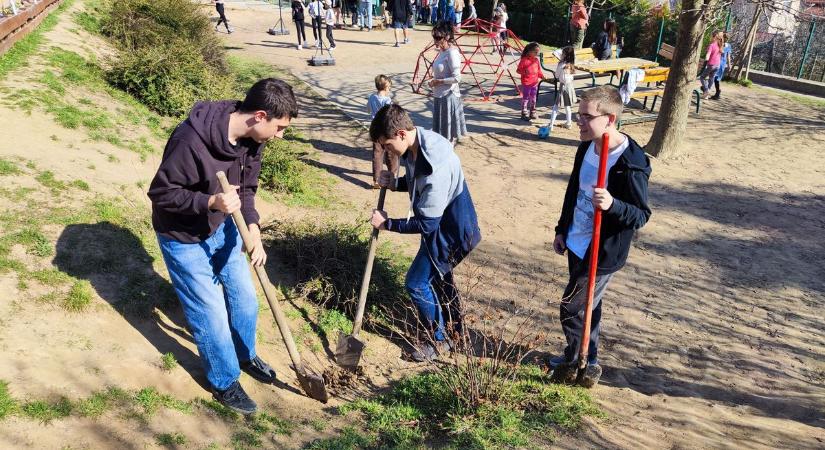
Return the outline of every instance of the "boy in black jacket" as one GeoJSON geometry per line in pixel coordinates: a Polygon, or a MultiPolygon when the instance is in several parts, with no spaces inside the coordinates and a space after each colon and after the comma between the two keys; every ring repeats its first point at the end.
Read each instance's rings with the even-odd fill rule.
{"type": "Polygon", "coordinates": [[[148,192],[152,205],[152,221],[171,280],[180,301],[216,400],[236,411],[246,414],[254,412],[257,408],[238,383],[241,369],[260,382],[274,383],[275,371],[256,354],[255,344],[258,303],[248,264],[242,250],[242,241],[231,214],[239,209],[243,215],[254,243],[251,253],[252,264],[262,266],[267,259],[260,236],[259,217],[254,204],[263,147],[269,139],[282,137],[285,130],[298,111],[292,88],[281,80],[269,78],[258,81],[248,92],[244,101],[199,102],[194,106],[188,118],[177,126],[168,141],[160,165],[148,192]],[[216,177],[217,171],[224,171],[235,190],[223,193],[216,177]]]}
{"type": "Polygon", "coordinates": [[[584,319],[594,211],[596,207],[602,210],[601,238],[595,287],[587,367],[582,384],[590,388],[598,382],[602,372],[597,359],[602,297],[612,276],[625,264],[634,232],[648,221],[651,211],[647,204],[648,181],[651,171],[649,160],[640,146],[630,137],[619,132],[616,127],[623,105],[619,92],[610,85],[586,90],[580,97],[578,120],[581,143],[576,154],[553,244],[554,250],[560,255],[567,251],[570,277],[560,305],[560,318],[567,344],[563,354],[550,359],[549,366],[555,369],[554,379],[571,383],[575,378],[584,319]],[[603,133],[609,135],[609,150],[606,189],[595,188],[603,133]]]}

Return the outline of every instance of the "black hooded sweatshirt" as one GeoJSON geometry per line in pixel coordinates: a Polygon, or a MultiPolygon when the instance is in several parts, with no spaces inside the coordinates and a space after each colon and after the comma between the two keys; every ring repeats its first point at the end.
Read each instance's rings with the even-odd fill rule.
{"type": "Polygon", "coordinates": [[[261,166],[262,145],[249,138],[242,138],[233,146],[228,139],[229,116],[241,105],[236,101],[220,101],[216,102],[199,102],[193,107],[188,118],[177,126],[166,145],[160,166],[149,188],[148,195],[152,202],[152,223],[157,233],[184,243],[196,243],[207,239],[228,216],[220,211],[208,210],[208,200],[211,195],[222,192],[216,173],[221,170],[225,172],[230,184],[240,186],[239,194],[242,204],[241,211],[247,224],[258,223],[259,219],[254,202],[261,166]]]}

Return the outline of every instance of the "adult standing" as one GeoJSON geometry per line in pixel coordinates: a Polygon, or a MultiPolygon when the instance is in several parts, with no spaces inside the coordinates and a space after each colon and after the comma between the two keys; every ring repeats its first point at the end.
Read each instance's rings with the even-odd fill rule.
{"type": "Polygon", "coordinates": [[[405,44],[409,43],[409,40],[407,27],[409,15],[411,14],[409,0],[389,0],[390,13],[392,17],[392,27],[394,32],[395,42],[395,47],[399,47],[399,36],[402,31],[404,36],[403,43],[405,44]]]}
{"type": "Polygon", "coordinates": [[[315,48],[322,47],[323,42],[322,39],[322,31],[324,15],[324,11],[323,2],[320,0],[312,0],[309,6],[309,14],[311,18],[313,34],[315,41],[315,48]]]}
{"type": "Polygon", "coordinates": [[[461,64],[461,56],[454,42],[454,24],[442,20],[432,29],[432,35],[435,45],[439,52],[433,62],[433,78],[429,83],[433,90],[433,131],[437,132],[453,143],[467,134],[466,124],[460,92],[461,64]]]}
{"type": "Polygon", "coordinates": [[[215,0],[216,10],[219,16],[219,19],[215,26],[215,32],[222,23],[225,25],[227,33],[230,34],[234,31],[229,25],[228,19],[225,14],[225,9],[224,0],[215,0]]]}
{"type": "Polygon", "coordinates": [[[588,25],[589,19],[586,7],[584,5],[584,0],[574,0],[571,9],[571,17],[570,21],[571,39],[572,44],[575,49],[581,49],[583,45],[586,30],[588,25]]]}
{"type": "Polygon", "coordinates": [[[340,24],[344,25],[343,24],[342,11],[341,4],[343,0],[332,0],[331,2],[334,16],[335,20],[333,26],[336,27],[340,24]]]}
{"type": "Polygon", "coordinates": [[[247,260],[242,251],[243,242],[231,214],[239,210],[245,219],[251,236],[250,260],[254,266],[264,266],[267,256],[261,240],[258,214],[255,205],[263,148],[268,140],[282,137],[292,118],[297,117],[298,107],[292,88],[282,80],[270,78],[255,82],[243,101],[197,102],[187,118],[177,126],[166,144],[161,162],[147,192],[152,204],[152,224],[173,286],[180,301],[215,399],[222,404],[240,413],[251,414],[256,410],[256,404],[243,390],[238,380],[242,370],[257,380],[270,385],[276,380],[275,371],[257,355],[255,350],[258,301],[247,260]],[[217,171],[224,171],[234,188],[224,193],[216,177],[217,171]]]}
{"type": "Polygon", "coordinates": [[[455,0],[455,21],[456,25],[461,25],[463,13],[465,6],[464,0],[455,0]]]}
{"type": "Polygon", "coordinates": [[[372,4],[372,0],[359,0],[358,18],[358,22],[359,30],[362,30],[367,27],[367,31],[371,31],[373,24],[372,4]]]}
{"type": "Polygon", "coordinates": [[[293,0],[291,4],[292,10],[292,18],[296,25],[297,36],[298,40],[297,49],[300,50],[305,47],[306,36],[305,29],[305,8],[303,2],[300,0],[293,0]]]}

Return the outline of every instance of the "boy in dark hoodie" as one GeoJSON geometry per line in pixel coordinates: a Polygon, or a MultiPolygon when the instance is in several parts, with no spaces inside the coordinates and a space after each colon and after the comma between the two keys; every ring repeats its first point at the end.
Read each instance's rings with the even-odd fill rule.
{"type": "Polygon", "coordinates": [[[590,388],[598,382],[602,371],[597,358],[602,299],[611,278],[625,263],[635,231],[645,225],[652,213],[647,203],[648,182],[651,171],[649,161],[643,150],[633,139],[617,130],[616,125],[621,115],[623,104],[618,90],[610,86],[602,86],[584,91],[579,98],[578,124],[582,143],[578,148],[566,192],[553,246],[557,254],[568,253],[569,279],[560,307],[560,319],[567,343],[564,354],[551,358],[548,365],[555,370],[554,379],[568,383],[575,380],[584,319],[594,211],[596,207],[602,210],[601,237],[595,286],[587,367],[582,384],[590,388]],[[595,188],[603,133],[609,135],[609,148],[606,189],[595,188]]]}
{"type": "Polygon", "coordinates": [[[407,219],[390,219],[383,210],[374,210],[371,220],[373,228],[401,233],[421,235],[421,246],[406,276],[406,288],[419,313],[420,319],[428,329],[432,342],[425,342],[412,353],[411,358],[420,362],[434,359],[439,353],[451,349],[448,342],[449,324],[454,331],[460,331],[461,321],[458,293],[455,288],[452,271],[480,242],[481,237],[476,213],[459,159],[450,142],[438,133],[414,126],[409,114],[400,106],[392,104],[381,108],[371,122],[370,137],[387,151],[397,156],[405,169],[405,176],[397,179],[391,171],[381,171],[378,182],[380,186],[398,191],[408,192],[411,200],[407,219]]]}
{"type": "Polygon", "coordinates": [[[299,110],[291,87],[282,80],[269,78],[258,81],[251,88],[243,101],[200,102],[194,106],[188,118],[176,127],[166,145],[160,166],[147,193],[152,202],[152,221],[171,280],[182,306],[216,400],[234,410],[246,414],[254,412],[257,406],[247,395],[238,382],[241,369],[263,383],[274,383],[275,371],[255,354],[255,344],[258,303],[248,264],[242,250],[242,241],[231,214],[238,209],[242,212],[254,241],[251,263],[260,266],[266,262],[266,255],[261,241],[258,212],[254,208],[263,147],[268,140],[280,137],[299,110]],[[235,190],[223,193],[216,177],[217,171],[224,171],[235,190]]]}

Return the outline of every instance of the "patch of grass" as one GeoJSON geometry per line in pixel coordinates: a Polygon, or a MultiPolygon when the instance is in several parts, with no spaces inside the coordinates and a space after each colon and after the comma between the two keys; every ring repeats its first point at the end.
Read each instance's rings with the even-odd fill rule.
{"type": "Polygon", "coordinates": [[[29,57],[37,51],[43,41],[43,35],[55,27],[58,22],[59,15],[71,6],[74,0],[68,0],[61,3],[56,10],[50,14],[42,21],[40,25],[16,43],[7,51],[0,56],[0,78],[5,78],[9,72],[25,65],[29,57]]]}
{"type": "Polygon", "coordinates": [[[161,446],[172,447],[180,445],[184,445],[188,442],[186,438],[182,433],[163,433],[155,435],[156,443],[161,446]]]}
{"type": "Polygon", "coordinates": [[[0,421],[11,415],[17,412],[19,406],[17,402],[10,394],[8,388],[8,383],[4,381],[0,380],[0,421]]]}
{"type": "Polygon", "coordinates": [[[58,192],[66,189],[66,183],[56,179],[53,172],[49,171],[45,171],[38,174],[35,178],[39,183],[45,187],[50,189],[54,192],[58,192]]]}
{"type": "Polygon", "coordinates": [[[318,419],[314,419],[309,422],[310,427],[315,431],[321,433],[319,432],[323,432],[326,429],[327,423],[325,420],[318,419]]]}
{"type": "Polygon", "coordinates": [[[76,129],[83,123],[85,116],[84,112],[75,106],[69,105],[60,105],[48,110],[54,114],[55,120],[59,125],[69,129],[76,129]]]}
{"type": "Polygon", "coordinates": [[[747,79],[741,79],[736,81],[740,86],[747,87],[749,88],[750,87],[754,84],[753,83],[751,80],[747,79]]]}
{"type": "Polygon", "coordinates": [[[46,60],[51,67],[59,68],[61,71],[61,78],[67,82],[72,84],[79,85],[100,86],[104,84],[102,71],[96,63],[88,61],[78,53],[53,46],[45,56],[46,60]]]}
{"type": "Polygon", "coordinates": [[[71,281],[72,277],[67,274],[56,269],[45,269],[26,273],[24,278],[33,279],[47,286],[59,286],[67,283],[71,281]]]}
{"type": "Polygon", "coordinates": [[[41,400],[37,400],[24,403],[21,408],[22,413],[27,417],[47,424],[56,419],[68,417],[72,412],[73,406],[70,400],[64,397],[60,397],[56,402],[50,402],[41,400]]]}
{"type": "Polygon", "coordinates": [[[240,419],[240,414],[225,406],[221,404],[216,401],[212,400],[199,399],[198,402],[199,405],[213,412],[220,418],[226,421],[234,422],[240,419]]]}
{"type": "Polygon", "coordinates": [[[10,242],[22,245],[26,248],[26,252],[35,256],[44,257],[52,255],[54,252],[54,248],[51,242],[37,228],[25,228],[9,237],[10,242]]]}
{"type": "MultiPolygon", "coordinates": [[[[368,251],[369,229],[364,223],[348,224],[332,222],[274,222],[264,228],[263,234],[270,248],[279,253],[298,277],[294,297],[302,297],[317,305],[322,305],[329,310],[337,310],[353,317],[368,251]]],[[[382,245],[377,249],[367,302],[390,317],[404,317],[403,312],[408,301],[403,279],[411,260],[394,252],[392,247],[382,245]]],[[[345,324],[342,317],[328,313],[326,326],[338,326],[351,330],[351,325],[345,324]]],[[[365,326],[375,325],[375,315],[371,313],[365,317],[365,326]]]]}
{"type": "Polygon", "coordinates": [[[376,438],[374,435],[361,433],[352,427],[346,427],[342,429],[340,436],[332,438],[314,441],[305,448],[308,450],[357,450],[371,448],[376,448],[376,438]]]}
{"type": "Polygon", "coordinates": [[[87,280],[77,280],[72,286],[63,304],[64,309],[73,312],[82,312],[88,308],[92,301],[93,289],[90,282],[87,280]]]}
{"type": "Polygon", "coordinates": [[[40,80],[47,88],[59,94],[65,94],[65,88],[62,83],[59,79],[54,73],[49,70],[46,70],[40,80]]]}
{"type": "Polygon", "coordinates": [[[263,443],[259,435],[249,430],[242,430],[234,433],[233,434],[230,440],[232,447],[236,450],[242,450],[260,448],[263,444],[263,443]]]}
{"type": "Polygon", "coordinates": [[[75,22],[84,30],[89,33],[94,34],[99,34],[101,27],[100,19],[95,15],[89,13],[85,11],[81,11],[75,13],[73,17],[75,22]]]}
{"type": "Polygon", "coordinates": [[[160,393],[152,387],[141,389],[135,396],[135,401],[142,408],[145,415],[150,416],[154,414],[160,407],[176,410],[185,413],[191,413],[192,409],[191,404],[177,399],[169,395],[160,393]]]}
{"type": "Polygon", "coordinates": [[[14,162],[1,158],[0,159],[0,176],[12,175],[16,175],[20,173],[20,169],[18,167],[14,162]]]}
{"type": "Polygon", "coordinates": [[[318,326],[328,338],[336,335],[336,333],[351,334],[353,329],[353,323],[344,314],[337,310],[331,309],[321,309],[318,320],[318,326]]]}
{"type": "Polygon", "coordinates": [[[116,387],[110,387],[103,391],[97,392],[85,399],[78,401],[75,408],[76,412],[83,417],[96,418],[101,416],[110,408],[114,406],[121,406],[130,401],[130,395],[125,391],[116,387]]]}
{"type": "Polygon", "coordinates": [[[88,183],[82,180],[73,180],[69,185],[84,191],[89,191],[90,187],[88,183]]]}
{"type": "Polygon", "coordinates": [[[468,449],[523,448],[528,445],[552,440],[556,428],[572,429],[578,426],[585,415],[602,417],[603,413],[595,406],[586,390],[550,383],[548,378],[537,366],[523,366],[518,371],[515,379],[500,379],[501,397],[473,407],[462,404],[445,381],[444,376],[436,373],[419,374],[402,379],[389,394],[370,400],[357,400],[341,407],[340,411],[345,414],[356,411],[364,415],[369,438],[374,440],[369,447],[414,448],[433,440],[449,440],[451,448],[468,449]]]}
{"type": "Polygon", "coordinates": [[[167,352],[161,356],[161,368],[165,371],[172,371],[179,365],[174,356],[171,352],[167,352]]]}
{"type": "Polygon", "coordinates": [[[272,139],[267,145],[262,156],[260,182],[263,188],[286,196],[286,204],[293,206],[303,206],[322,207],[329,205],[328,185],[329,181],[323,177],[318,169],[309,165],[304,161],[313,149],[307,143],[305,138],[294,127],[290,127],[285,131],[283,139],[272,139]]]}

